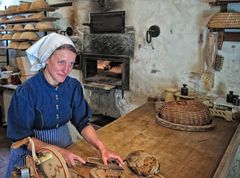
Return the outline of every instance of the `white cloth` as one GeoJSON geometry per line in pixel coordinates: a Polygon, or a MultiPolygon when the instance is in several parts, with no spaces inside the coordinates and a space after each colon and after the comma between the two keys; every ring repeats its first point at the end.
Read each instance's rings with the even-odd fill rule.
{"type": "Polygon", "coordinates": [[[63,45],[67,44],[71,45],[75,48],[76,48],[74,44],[69,37],[65,36],[56,33],[52,33],[43,37],[26,50],[26,53],[30,62],[31,66],[31,71],[37,71],[44,67],[45,67],[45,63],[46,61],[57,48],[63,45]]]}

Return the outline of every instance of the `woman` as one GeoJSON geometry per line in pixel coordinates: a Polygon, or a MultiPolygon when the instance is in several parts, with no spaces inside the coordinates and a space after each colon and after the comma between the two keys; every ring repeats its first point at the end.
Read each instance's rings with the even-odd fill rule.
{"type": "MultiPolygon", "coordinates": [[[[120,157],[105,147],[105,146],[97,136],[95,130],[89,123],[92,112],[85,99],[83,94],[83,90],[79,81],[68,76],[73,67],[76,56],[76,50],[73,43],[68,37],[60,35],[56,33],[52,33],[42,38],[26,51],[30,62],[33,66],[32,69],[37,70],[44,67],[44,69],[17,88],[12,98],[8,112],[7,135],[14,142],[29,136],[34,140],[36,151],[37,151],[42,147],[50,144],[60,152],[69,167],[74,166],[76,160],[85,163],[84,159],[66,150],[65,147],[69,146],[72,142],[70,134],[66,124],[69,120],[74,125],[79,132],[88,142],[99,150],[104,164],[107,164],[107,160],[114,159],[118,162],[121,167],[124,163],[120,157]]],[[[29,148],[23,146],[17,149],[11,149],[10,154],[10,158],[6,177],[8,178],[13,170],[14,167],[24,165],[24,155],[31,153],[29,148]]]]}

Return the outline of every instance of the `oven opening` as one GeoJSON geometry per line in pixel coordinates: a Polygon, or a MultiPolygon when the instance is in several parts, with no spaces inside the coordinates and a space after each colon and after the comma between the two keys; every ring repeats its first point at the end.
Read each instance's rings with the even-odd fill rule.
{"type": "Polygon", "coordinates": [[[102,73],[100,74],[108,76],[115,78],[121,78],[122,72],[122,70],[123,64],[119,62],[113,62],[105,60],[98,60],[97,63],[97,69],[98,73],[102,73]]]}
{"type": "Polygon", "coordinates": [[[118,86],[121,86],[122,84],[122,75],[123,65],[125,65],[121,62],[117,62],[109,61],[104,59],[94,60],[88,59],[86,68],[88,69],[86,75],[86,81],[91,82],[96,82],[110,84],[118,86]]]}
{"type": "Polygon", "coordinates": [[[88,55],[85,54],[83,58],[83,75],[85,83],[89,83],[92,82],[101,84],[105,84],[113,86],[124,89],[128,89],[129,87],[129,57],[123,56],[117,56],[101,55],[91,54],[93,55],[87,54],[88,55]]]}

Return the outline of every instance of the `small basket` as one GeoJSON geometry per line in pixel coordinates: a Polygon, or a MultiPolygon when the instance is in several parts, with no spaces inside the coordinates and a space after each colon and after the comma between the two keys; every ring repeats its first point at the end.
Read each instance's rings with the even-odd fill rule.
{"type": "Polygon", "coordinates": [[[179,101],[173,101],[165,103],[159,108],[158,107],[159,113],[159,117],[170,122],[179,124],[184,125],[197,126],[201,126],[209,124],[212,120],[211,117],[210,112],[207,106],[200,102],[193,100],[181,100],[179,101]]]}

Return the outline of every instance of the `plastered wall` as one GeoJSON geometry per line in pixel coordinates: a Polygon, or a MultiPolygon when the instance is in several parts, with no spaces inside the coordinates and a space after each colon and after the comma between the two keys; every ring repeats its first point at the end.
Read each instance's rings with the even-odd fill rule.
{"type": "MultiPolygon", "coordinates": [[[[240,66],[240,52],[239,54],[240,42],[224,42],[222,50],[217,52],[225,57],[222,70],[214,73],[214,88],[208,92],[202,85],[201,76],[195,74],[200,74],[205,67],[203,59],[203,49],[205,45],[207,29],[206,25],[210,17],[219,10],[219,7],[210,7],[207,0],[115,0],[110,1],[105,1],[108,3],[104,10],[126,10],[126,26],[132,26],[135,30],[135,54],[131,61],[130,72],[130,91],[125,91],[123,99],[120,91],[116,91],[111,94],[115,96],[117,107],[122,115],[146,101],[147,97],[154,97],[163,95],[165,88],[174,87],[180,88],[183,83],[187,83],[189,88],[209,94],[220,95],[224,97],[229,90],[233,90],[236,93],[240,94],[240,83],[239,78],[240,74],[239,70],[240,66]],[[146,32],[151,25],[158,25],[161,30],[160,36],[152,39],[152,44],[146,43],[146,32]]],[[[87,31],[89,27],[85,27],[81,24],[89,21],[88,16],[89,12],[98,12],[102,10],[99,5],[97,0],[75,0],[73,7],[59,9],[59,12],[63,18],[65,24],[71,25],[81,36],[81,32],[87,31]]],[[[236,10],[236,5],[228,7],[236,10]]]]}

